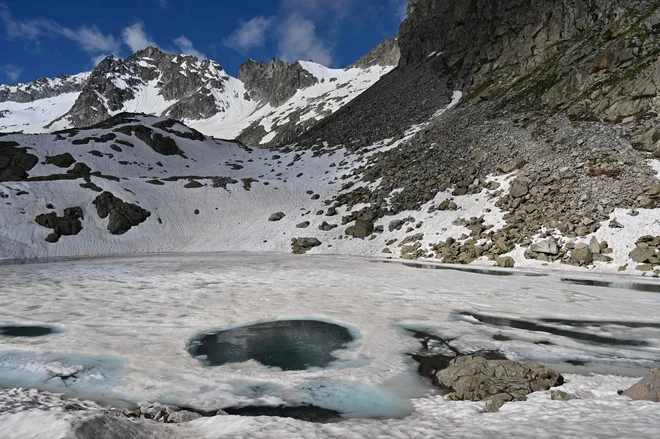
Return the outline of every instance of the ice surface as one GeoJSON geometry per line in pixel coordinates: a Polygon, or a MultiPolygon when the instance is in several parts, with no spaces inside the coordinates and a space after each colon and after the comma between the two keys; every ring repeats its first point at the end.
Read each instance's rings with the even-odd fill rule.
{"type": "MultiPolygon", "coordinates": [[[[22,385],[103,398],[128,401],[153,400],[210,410],[231,406],[312,404],[342,412],[345,417],[373,417],[320,426],[290,419],[221,417],[196,421],[177,430],[184,437],[614,437],[643,438],[660,434],[660,413],[652,403],[633,402],[615,392],[632,384],[639,378],[608,375],[589,375],[601,366],[610,374],[638,375],[660,361],[658,328],[652,326],[660,312],[658,293],[617,288],[618,277],[602,277],[616,286],[603,288],[561,282],[561,276],[495,276],[451,270],[424,270],[348,257],[253,254],[165,254],[161,255],[71,260],[61,263],[0,266],[1,324],[24,322],[62,326],[67,332],[39,339],[9,338],[0,339],[0,368],[4,386],[22,385]],[[480,414],[481,403],[451,403],[434,394],[430,386],[411,386],[417,365],[406,353],[420,350],[420,342],[403,328],[421,328],[455,339],[461,349],[495,349],[522,361],[535,360],[551,363],[567,374],[566,390],[577,392],[582,400],[550,402],[548,391],[532,395],[530,401],[508,404],[497,414],[480,414]],[[276,371],[253,362],[207,368],[187,353],[187,341],[207,328],[243,324],[275,318],[329,319],[357,327],[363,337],[342,352],[342,360],[355,360],[351,367],[324,370],[276,371]],[[604,337],[645,341],[644,345],[601,344],[570,336],[488,324],[461,312],[533,322],[604,337]],[[579,367],[565,362],[579,354],[587,365],[579,367]],[[73,372],[78,379],[48,379],[73,372]]],[[[0,415],[0,427],[18,422],[15,414],[0,415]]]]}

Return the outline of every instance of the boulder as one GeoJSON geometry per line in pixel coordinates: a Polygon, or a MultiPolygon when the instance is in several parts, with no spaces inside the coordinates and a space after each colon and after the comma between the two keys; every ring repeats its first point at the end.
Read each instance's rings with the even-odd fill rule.
{"type": "Polygon", "coordinates": [[[581,248],[573,250],[569,258],[569,263],[575,265],[580,266],[589,265],[593,263],[593,254],[591,249],[587,246],[581,248]]]}
{"type": "Polygon", "coordinates": [[[634,262],[639,263],[648,263],[655,259],[656,255],[656,249],[649,247],[644,247],[638,246],[628,255],[634,262]]]}
{"type": "Polygon", "coordinates": [[[515,265],[515,260],[511,257],[510,256],[502,257],[496,256],[495,258],[496,264],[497,262],[498,267],[507,268],[513,268],[515,265]]]}
{"type": "Polygon", "coordinates": [[[519,180],[515,180],[511,186],[510,190],[510,194],[512,198],[519,198],[523,197],[529,193],[529,188],[526,182],[519,180]]]}
{"type": "Polygon", "coordinates": [[[660,369],[653,369],[640,381],[622,393],[625,396],[627,396],[633,400],[638,400],[660,402],[660,369]]]}
{"type": "Polygon", "coordinates": [[[498,166],[498,170],[505,174],[510,173],[518,169],[521,169],[526,164],[525,160],[521,159],[513,159],[508,161],[507,161],[498,166]]]}
{"type": "Polygon", "coordinates": [[[103,219],[109,216],[109,220],[107,228],[110,233],[114,235],[120,235],[125,233],[133,227],[139,225],[152,215],[151,213],[136,205],[127,203],[116,197],[111,193],[106,191],[100,194],[93,202],[96,207],[99,217],[103,219]]]}
{"type": "Polygon", "coordinates": [[[533,363],[523,364],[509,360],[490,360],[477,356],[461,356],[451,360],[448,366],[436,373],[437,382],[442,386],[450,390],[449,400],[460,400],[479,401],[483,400],[494,401],[486,410],[491,411],[497,410],[505,402],[523,398],[530,393],[548,389],[563,384],[563,377],[558,373],[547,367],[533,363]]]}
{"type": "Polygon", "coordinates": [[[268,221],[274,222],[279,221],[282,219],[286,216],[283,212],[278,212],[271,214],[270,217],[269,216],[268,221]]]}
{"type": "Polygon", "coordinates": [[[305,237],[301,238],[292,238],[291,244],[292,248],[292,252],[295,254],[304,254],[309,250],[315,247],[321,246],[323,244],[316,238],[305,237]]]}
{"type": "Polygon", "coordinates": [[[539,253],[549,255],[559,255],[559,246],[555,238],[552,237],[546,240],[534,243],[529,247],[530,251],[535,253],[539,253]]]}
{"type": "Polygon", "coordinates": [[[371,219],[361,216],[356,220],[354,225],[346,229],[346,234],[355,238],[363,239],[369,236],[373,233],[374,229],[374,223],[371,219]]]}

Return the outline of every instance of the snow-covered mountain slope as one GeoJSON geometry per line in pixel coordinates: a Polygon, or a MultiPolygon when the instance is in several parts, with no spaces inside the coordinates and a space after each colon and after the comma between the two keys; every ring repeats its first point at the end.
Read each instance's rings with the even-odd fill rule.
{"type": "Polygon", "coordinates": [[[0,86],[0,132],[21,131],[27,133],[53,132],[60,129],[91,126],[121,112],[144,113],[181,120],[208,135],[231,139],[241,135],[244,142],[258,144],[272,143],[276,138],[289,139],[336,110],[372,85],[393,68],[398,60],[398,47],[395,40],[386,40],[356,64],[346,69],[332,69],[310,62],[285,63],[276,59],[267,64],[248,61],[242,68],[238,79],[227,74],[218,63],[210,60],[199,60],[192,56],[165,53],[154,47],[144,49],[123,60],[109,55],[90,72],[79,75],[10,86],[0,86]]]}
{"type": "MultiPolygon", "coordinates": [[[[385,211],[402,189],[388,190],[380,179],[364,183],[355,171],[364,168],[375,156],[404,148],[409,140],[424,127],[413,127],[402,139],[389,139],[374,145],[370,152],[354,153],[338,147],[323,150],[286,151],[247,147],[240,144],[210,138],[173,120],[143,115],[120,114],[94,127],[40,135],[12,134],[0,136],[0,225],[0,258],[20,258],[160,252],[245,251],[296,252],[398,256],[407,259],[445,259],[448,244],[467,254],[479,245],[493,250],[472,259],[477,265],[492,265],[514,255],[516,267],[548,267],[548,260],[528,259],[523,246],[501,247],[490,244],[506,227],[505,214],[498,204],[499,197],[514,187],[517,171],[488,177],[482,190],[454,197],[450,188],[437,194],[418,209],[385,211]],[[354,199],[358,194],[389,190],[381,215],[367,216],[372,205],[367,198],[354,199]],[[475,241],[475,230],[484,236],[475,241]]],[[[619,208],[595,232],[576,237],[554,233],[560,247],[580,249],[591,245],[591,239],[608,243],[608,258],[594,259],[587,269],[605,272],[625,271],[640,274],[630,255],[642,235],[660,236],[656,209],[639,209],[634,217],[619,208]],[[612,219],[624,228],[606,227],[612,219]]],[[[576,270],[577,265],[562,264],[572,253],[550,264],[551,269],[576,270]]],[[[450,106],[434,118],[444,118],[456,110],[459,93],[450,106]]]]}
{"type": "Polygon", "coordinates": [[[193,127],[206,134],[228,139],[239,138],[243,143],[254,145],[274,143],[279,139],[291,139],[315,123],[336,111],[371,86],[394,67],[375,65],[367,68],[351,67],[344,69],[331,69],[316,63],[299,61],[297,64],[310,74],[313,79],[313,85],[298,90],[280,105],[276,106],[269,102],[254,106],[242,103],[238,106],[244,111],[228,115],[220,113],[210,119],[197,121],[186,121],[193,127]]]}
{"type": "Polygon", "coordinates": [[[27,133],[37,133],[46,131],[45,126],[68,111],[74,104],[89,76],[89,71],[75,75],[63,75],[57,78],[47,79],[40,79],[32,83],[27,83],[8,85],[0,85],[0,132],[21,131],[27,133]]]}
{"type": "Polygon", "coordinates": [[[50,98],[66,93],[80,92],[90,74],[88,71],[74,75],[62,75],[56,78],[45,78],[39,79],[32,83],[23,83],[7,85],[0,85],[0,102],[12,101],[13,102],[25,103],[43,99],[50,98]]]}

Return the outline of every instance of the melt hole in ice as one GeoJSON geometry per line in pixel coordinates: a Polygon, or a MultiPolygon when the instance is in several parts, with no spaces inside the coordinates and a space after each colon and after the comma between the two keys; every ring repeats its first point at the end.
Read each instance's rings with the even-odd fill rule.
{"type": "Polygon", "coordinates": [[[11,337],[40,337],[53,334],[57,332],[52,328],[44,326],[32,326],[10,325],[5,326],[0,326],[0,336],[11,337]]]}
{"type": "Polygon", "coordinates": [[[332,353],[344,348],[355,339],[347,327],[317,320],[279,320],[214,331],[205,331],[194,338],[189,345],[189,353],[194,357],[198,357],[208,366],[217,366],[254,360],[265,366],[274,367],[286,371],[326,367],[331,363],[338,360],[332,353]]]}

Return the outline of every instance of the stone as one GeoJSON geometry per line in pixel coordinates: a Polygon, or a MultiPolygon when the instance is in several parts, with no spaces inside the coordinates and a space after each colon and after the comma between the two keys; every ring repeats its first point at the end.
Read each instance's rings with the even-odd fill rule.
{"type": "Polygon", "coordinates": [[[622,395],[626,396],[636,401],[645,401],[660,402],[660,369],[653,369],[640,381],[622,393],[622,395]]]}
{"type": "Polygon", "coordinates": [[[498,267],[507,268],[513,268],[515,265],[515,260],[511,257],[510,256],[502,257],[496,256],[495,258],[496,264],[497,262],[498,267]]]}
{"type": "Polygon", "coordinates": [[[271,214],[267,221],[275,222],[279,221],[285,217],[286,215],[282,212],[278,212],[271,214]]]}
{"type": "Polygon", "coordinates": [[[197,413],[184,410],[178,410],[180,411],[175,411],[168,414],[166,422],[171,423],[183,423],[190,422],[197,419],[202,418],[202,415],[197,413]]]}
{"type": "Polygon", "coordinates": [[[609,228],[620,228],[618,229],[624,228],[623,224],[622,224],[615,219],[614,219],[609,222],[609,228]]]}
{"type": "Polygon", "coordinates": [[[570,264],[578,266],[582,266],[589,265],[593,263],[593,254],[591,249],[587,246],[581,248],[577,248],[572,251],[569,260],[570,264]]]}
{"type": "Polygon", "coordinates": [[[292,238],[291,244],[292,248],[292,252],[295,254],[303,254],[315,247],[321,246],[322,244],[317,238],[307,237],[301,238],[292,238]]]}
{"type": "Polygon", "coordinates": [[[545,254],[548,255],[555,255],[559,254],[559,246],[555,238],[551,237],[546,240],[538,242],[532,244],[529,248],[532,252],[545,254]]]}
{"type": "Polygon", "coordinates": [[[550,394],[551,396],[551,400],[556,400],[563,401],[574,400],[579,399],[576,395],[570,394],[564,391],[556,389],[557,390],[551,390],[550,394]]]}
{"type": "Polygon", "coordinates": [[[500,402],[524,397],[530,393],[549,389],[563,384],[563,377],[558,373],[547,367],[533,363],[523,364],[509,360],[489,360],[483,357],[467,355],[455,358],[450,361],[448,366],[435,374],[438,384],[451,392],[447,399],[456,401],[461,400],[475,401],[492,400],[496,401],[495,406],[500,402]]]}
{"type": "Polygon", "coordinates": [[[601,248],[600,244],[595,236],[592,236],[592,237],[589,243],[589,248],[593,254],[598,254],[601,252],[601,248]]]}
{"type": "Polygon", "coordinates": [[[321,225],[318,226],[319,230],[326,231],[330,231],[339,226],[335,224],[330,224],[325,221],[323,221],[321,225]]]}
{"type": "Polygon", "coordinates": [[[642,247],[638,246],[628,255],[632,260],[637,263],[649,263],[655,258],[657,253],[655,249],[647,247],[642,247]]]}
{"type": "Polygon", "coordinates": [[[310,223],[309,221],[304,221],[304,222],[297,224],[296,227],[297,228],[301,229],[309,227],[310,223]]]}
{"type": "Polygon", "coordinates": [[[529,193],[529,189],[528,184],[518,179],[513,182],[510,189],[510,196],[514,198],[519,198],[523,197],[529,193]]]}
{"type": "Polygon", "coordinates": [[[513,159],[506,162],[505,162],[498,166],[498,170],[506,174],[510,173],[525,166],[526,163],[525,160],[519,159],[513,159]]]}
{"type": "Polygon", "coordinates": [[[363,239],[369,236],[373,233],[374,229],[374,222],[371,220],[363,216],[359,216],[356,221],[354,225],[346,229],[346,234],[355,238],[363,239]]]}

